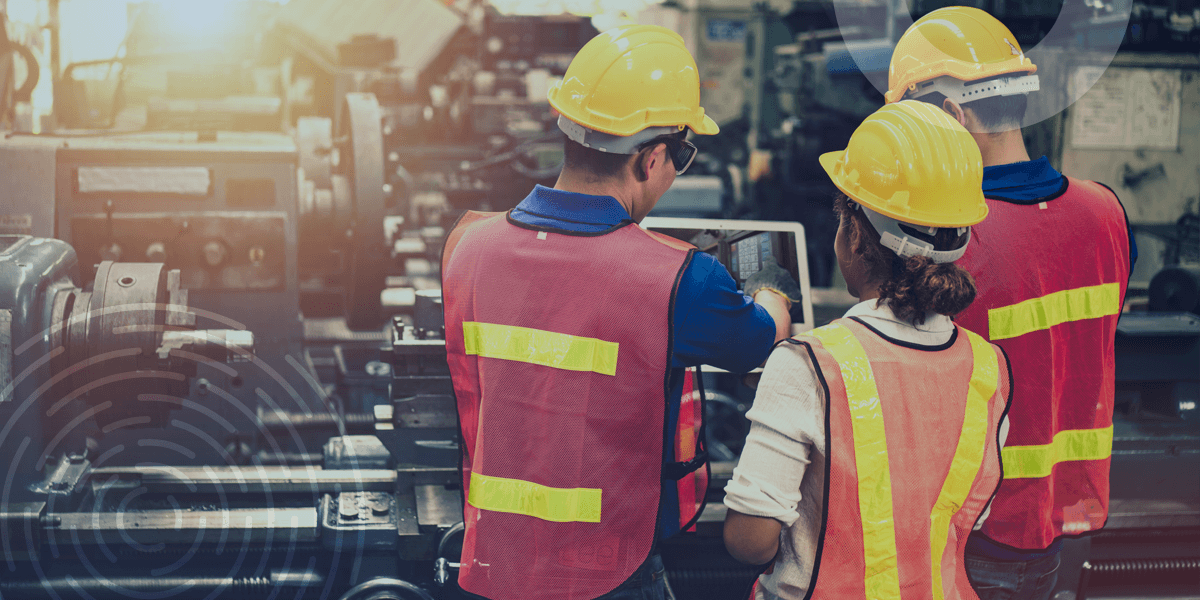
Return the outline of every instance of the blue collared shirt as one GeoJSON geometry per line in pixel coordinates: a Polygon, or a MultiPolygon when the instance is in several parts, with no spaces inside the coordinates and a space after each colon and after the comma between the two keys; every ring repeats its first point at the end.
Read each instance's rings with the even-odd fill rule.
{"type": "MultiPolygon", "coordinates": [[[[1043,156],[1036,160],[984,167],[983,186],[985,197],[1026,204],[1039,202],[1056,197],[1066,189],[1067,178],[1051,166],[1047,158],[1043,156]]],[[[1132,227],[1129,232],[1131,271],[1137,260],[1137,249],[1132,227]]]]}
{"type": "MultiPolygon", "coordinates": [[[[710,365],[734,372],[746,372],[762,364],[770,353],[775,337],[775,323],[765,309],[740,292],[730,273],[713,256],[695,251],[678,284],[673,321],[669,416],[670,434],[673,439],[685,369],[696,365],[710,365]]],[[[599,232],[632,220],[627,210],[615,198],[572,193],[539,185],[510,212],[511,218],[523,224],[586,233],[599,232]]],[[[661,531],[663,538],[678,531],[678,506],[676,485],[663,485],[661,531]]]]}

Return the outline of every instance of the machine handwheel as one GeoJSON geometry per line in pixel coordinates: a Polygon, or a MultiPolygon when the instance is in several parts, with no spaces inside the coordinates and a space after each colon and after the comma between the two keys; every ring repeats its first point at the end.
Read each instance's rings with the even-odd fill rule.
{"type": "Polygon", "coordinates": [[[385,210],[383,143],[381,127],[382,115],[376,96],[368,93],[351,93],[346,96],[342,108],[341,129],[338,136],[340,158],[337,169],[350,180],[353,215],[347,234],[350,238],[349,254],[343,289],[344,311],[348,326],[353,329],[370,329],[381,325],[381,309],[380,294],[384,288],[388,256],[383,225],[385,210]]]}

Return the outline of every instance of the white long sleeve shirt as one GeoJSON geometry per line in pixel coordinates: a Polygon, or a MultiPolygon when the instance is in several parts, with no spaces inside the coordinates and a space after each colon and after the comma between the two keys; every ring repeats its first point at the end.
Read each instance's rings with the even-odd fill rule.
{"type": "MultiPolygon", "coordinates": [[[[725,504],[730,509],[746,515],[776,519],[782,523],[779,551],[772,572],[759,578],[758,599],[803,599],[810,583],[822,522],[826,458],[825,419],[826,396],[806,350],[793,344],[781,344],[771,354],[766,364],[752,408],[747,414],[752,426],[738,464],[725,490],[725,504]]],[[[930,312],[921,326],[899,320],[885,302],[871,300],[854,305],[844,316],[859,317],[886,336],[900,341],[926,346],[938,346],[950,341],[955,327],[950,317],[930,312]]],[[[1006,418],[1000,429],[1001,445],[1007,437],[1008,423],[1006,418]]],[[[975,526],[981,526],[988,513],[986,509],[975,526]]]]}

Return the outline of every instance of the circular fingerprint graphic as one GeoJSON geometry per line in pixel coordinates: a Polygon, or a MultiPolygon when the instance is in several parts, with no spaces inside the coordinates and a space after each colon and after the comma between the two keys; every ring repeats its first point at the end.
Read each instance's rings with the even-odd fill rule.
{"type": "Polygon", "coordinates": [[[293,425],[292,414],[301,422],[340,423],[341,417],[312,371],[285,350],[270,360],[255,356],[244,326],[231,318],[191,308],[192,328],[171,325],[183,308],[173,304],[136,302],[96,308],[80,295],[76,311],[62,305],[64,319],[25,340],[12,339],[13,377],[0,396],[5,420],[0,425],[0,599],[49,598],[60,600],[250,597],[259,598],[340,597],[347,581],[358,581],[366,553],[382,529],[395,537],[393,479],[359,468],[354,452],[341,452],[337,470],[322,470],[323,444],[337,429],[318,437],[293,425]],[[195,330],[195,319],[215,327],[195,330]]]}
{"type": "MultiPolygon", "coordinates": [[[[1054,117],[1075,103],[1095,84],[1114,58],[1123,39],[1133,6],[1133,2],[1075,2],[1064,0],[1054,25],[1036,45],[1023,47],[1024,55],[1037,66],[1041,89],[1033,94],[1022,126],[1030,126],[1054,117]]],[[[854,0],[832,0],[833,8],[839,28],[850,40],[864,32],[889,32],[886,16],[881,17],[879,12],[863,10],[863,4],[854,0]]],[[[846,43],[846,50],[874,88],[884,95],[888,89],[888,72],[872,68],[879,60],[880,47],[876,42],[851,42],[846,43]]],[[[907,0],[889,0],[896,8],[893,22],[896,39],[913,24],[911,5],[907,0]]],[[[889,57],[895,46],[894,42],[888,49],[889,57]]]]}

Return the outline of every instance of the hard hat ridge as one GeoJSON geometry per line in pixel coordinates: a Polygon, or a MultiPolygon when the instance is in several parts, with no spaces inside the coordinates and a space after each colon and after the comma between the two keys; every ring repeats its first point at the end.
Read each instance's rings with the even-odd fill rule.
{"type": "Polygon", "coordinates": [[[569,121],[588,130],[616,137],[632,136],[648,128],[674,127],[679,132],[684,126],[701,135],[714,135],[720,129],[699,104],[699,75],[693,58],[686,48],[682,37],[667,28],[649,25],[629,25],[604,32],[589,41],[575,56],[562,80],[550,89],[548,95],[551,106],[569,121]]]}
{"type": "Polygon", "coordinates": [[[938,91],[956,102],[967,102],[1000,95],[1022,94],[1038,90],[1037,67],[1025,55],[1014,35],[999,20],[982,10],[973,7],[953,6],[936,10],[921,18],[908,29],[897,43],[889,67],[889,87],[884,99],[890,103],[906,98],[916,98],[938,91]],[[1010,74],[1014,77],[995,79],[999,76],[1010,74]],[[983,84],[979,80],[993,80],[983,84]]]}
{"type": "Polygon", "coordinates": [[[880,215],[908,225],[941,228],[968,227],[983,220],[988,210],[982,191],[982,158],[974,139],[961,125],[938,108],[928,104],[911,100],[885,106],[869,117],[857,128],[845,150],[823,154],[819,160],[835,185],[855,202],[880,215]]]}

